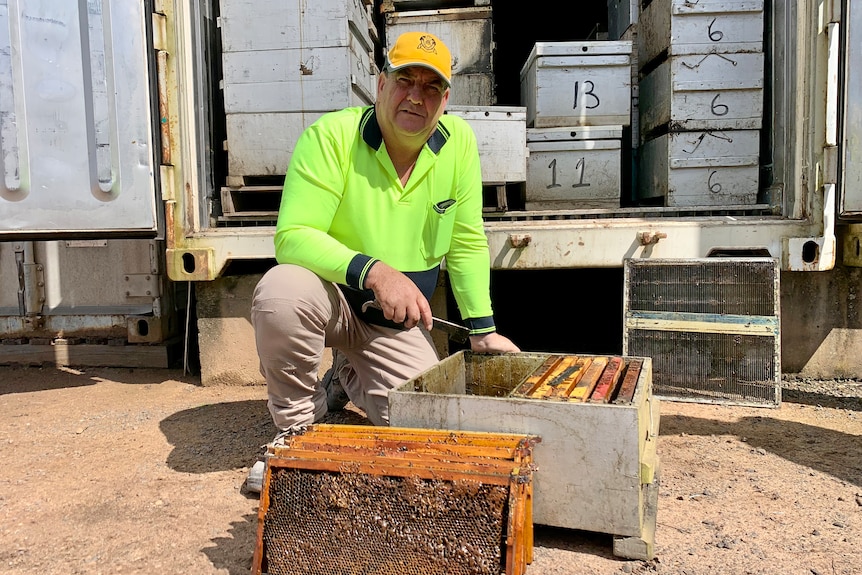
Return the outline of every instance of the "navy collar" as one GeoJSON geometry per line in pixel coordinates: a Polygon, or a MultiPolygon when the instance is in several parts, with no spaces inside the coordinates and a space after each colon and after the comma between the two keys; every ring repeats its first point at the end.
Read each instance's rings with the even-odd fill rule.
{"type": "MultiPolygon", "coordinates": [[[[363,140],[374,149],[378,151],[383,142],[383,135],[376,117],[376,112],[374,106],[369,106],[363,113],[360,122],[359,127],[363,140]]],[[[445,144],[448,140],[450,134],[448,130],[438,121],[437,127],[426,142],[427,146],[435,155],[439,154],[445,144]]]]}

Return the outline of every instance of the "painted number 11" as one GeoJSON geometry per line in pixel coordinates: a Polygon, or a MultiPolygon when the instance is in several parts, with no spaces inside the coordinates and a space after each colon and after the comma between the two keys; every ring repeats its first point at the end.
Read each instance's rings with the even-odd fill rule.
{"type": "MultiPolygon", "coordinates": [[[[574,188],[588,187],[592,184],[584,182],[585,172],[585,158],[580,158],[575,167],[575,170],[579,172],[579,181],[571,186],[574,188]]],[[[562,187],[557,181],[557,172],[556,168],[557,164],[557,160],[553,159],[548,166],[551,171],[551,183],[545,187],[548,189],[562,187]]]]}

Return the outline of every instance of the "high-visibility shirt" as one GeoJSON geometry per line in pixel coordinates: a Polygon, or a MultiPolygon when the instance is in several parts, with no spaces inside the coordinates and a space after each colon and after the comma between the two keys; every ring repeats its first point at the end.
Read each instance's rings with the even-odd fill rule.
{"type": "Polygon", "coordinates": [[[482,180],[477,143],[472,129],[462,118],[444,114],[420,153],[406,186],[402,185],[386,149],[373,107],[355,107],[325,114],[305,130],[296,143],[286,175],[275,236],[276,261],[300,265],[339,285],[355,310],[359,302],[374,299],[363,283],[370,267],[379,260],[408,275],[430,300],[443,259],[461,316],[474,335],[495,331],[489,290],[490,256],[482,218],[482,180]]]}

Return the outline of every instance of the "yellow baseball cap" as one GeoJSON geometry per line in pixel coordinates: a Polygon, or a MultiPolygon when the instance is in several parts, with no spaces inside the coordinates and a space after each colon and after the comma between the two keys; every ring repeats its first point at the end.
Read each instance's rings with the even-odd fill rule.
{"type": "Polygon", "coordinates": [[[419,66],[427,68],[437,73],[448,86],[451,81],[451,74],[452,60],[450,51],[444,43],[436,36],[429,32],[404,32],[398,37],[387,55],[389,69],[393,71],[412,66],[419,66]]]}

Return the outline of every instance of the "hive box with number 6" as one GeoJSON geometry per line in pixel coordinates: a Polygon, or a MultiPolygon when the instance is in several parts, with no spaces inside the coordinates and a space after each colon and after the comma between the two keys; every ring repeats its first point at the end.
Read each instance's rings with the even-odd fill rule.
{"type": "Polygon", "coordinates": [[[619,208],[621,201],[621,184],[622,174],[621,151],[622,126],[595,126],[591,127],[547,128],[527,128],[527,144],[529,151],[525,192],[525,207],[529,210],[564,209],[596,209],[619,208]]]}
{"type": "Polygon", "coordinates": [[[761,128],[763,115],[764,57],[762,53],[739,53],[725,54],[713,53],[670,57],[640,81],[639,90],[640,130],[646,135],[665,127],[670,131],[721,130],[755,130],[761,128]]]}
{"type": "Polygon", "coordinates": [[[527,127],[547,127],[631,125],[631,96],[632,84],[631,61],[633,45],[632,41],[588,41],[584,42],[536,42],[520,73],[521,102],[527,109],[527,127]]]}

